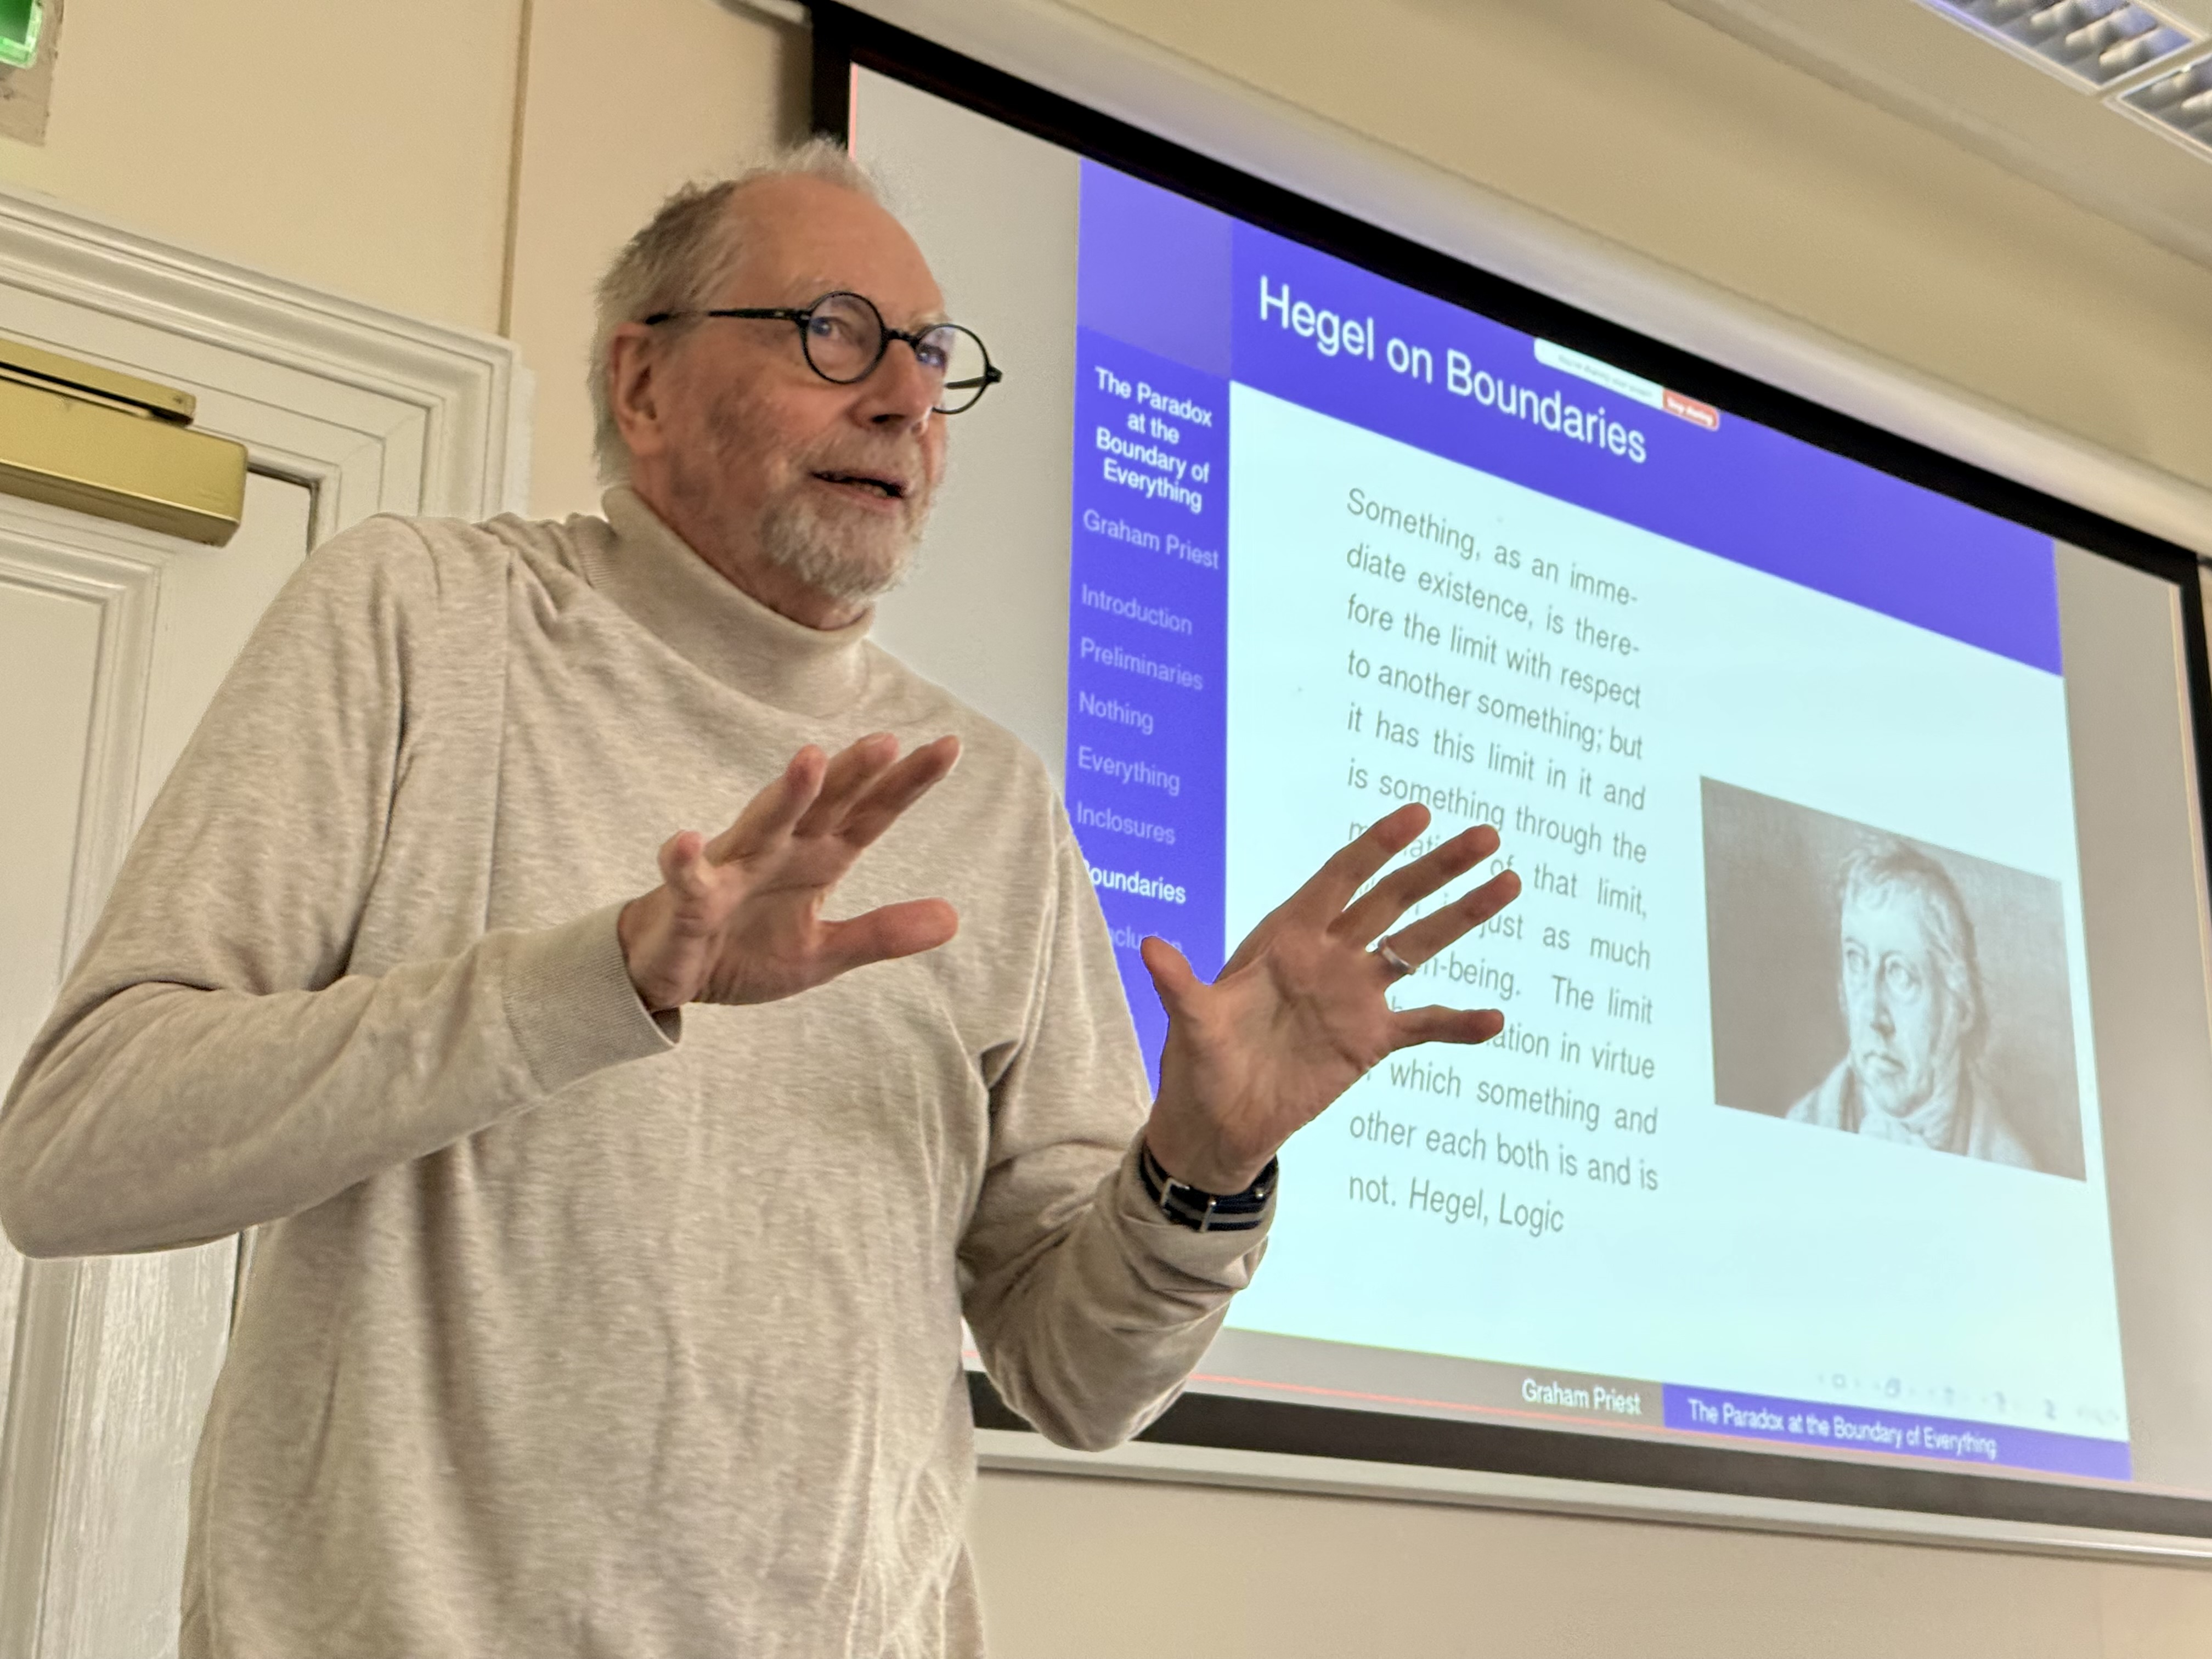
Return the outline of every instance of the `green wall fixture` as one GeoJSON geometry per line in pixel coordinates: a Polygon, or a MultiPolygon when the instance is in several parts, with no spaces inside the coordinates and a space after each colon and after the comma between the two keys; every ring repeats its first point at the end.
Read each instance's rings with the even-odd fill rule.
{"type": "Polygon", "coordinates": [[[0,0],[0,64],[18,67],[30,66],[37,56],[44,7],[43,0],[0,0]]]}

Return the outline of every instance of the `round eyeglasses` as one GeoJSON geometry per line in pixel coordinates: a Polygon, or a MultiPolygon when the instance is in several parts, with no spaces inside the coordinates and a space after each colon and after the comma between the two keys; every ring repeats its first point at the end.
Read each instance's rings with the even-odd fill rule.
{"type": "Polygon", "coordinates": [[[648,326],[681,319],[732,319],[790,321],[798,326],[804,355],[811,368],[823,379],[841,386],[860,382],[875,370],[894,340],[908,343],[927,380],[934,384],[932,410],[949,415],[964,411],[980,399],[985,391],[1006,377],[991,362],[981,340],[969,330],[954,324],[938,324],[915,331],[888,328],[874,304],[859,294],[841,291],[824,295],[805,307],[747,307],[659,312],[641,319],[648,326]]]}

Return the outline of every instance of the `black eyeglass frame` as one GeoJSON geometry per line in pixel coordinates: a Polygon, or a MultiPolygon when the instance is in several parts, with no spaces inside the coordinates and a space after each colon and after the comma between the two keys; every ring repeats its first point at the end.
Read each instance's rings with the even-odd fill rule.
{"type": "Polygon", "coordinates": [[[921,343],[928,336],[950,329],[974,341],[983,358],[983,374],[978,378],[940,383],[939,401],[932,403],[933,412],[951,415],[971,410],[988,388],[1005,380],[1004,372],[991,362],[986,343],[971,330],[954,323],[937,323],[916,331],[896,331],[885,322],[879,309],[866,296],[849,290],[836,290],[819,296],[804,307],[734,307],[658,312],[640,319],[647,327],[684,319],[726,319],[789,321],[798,328],[804,358],[811,369],[823,380],[836,385],[859,385],[879,367],[893,340],[907,342],[919,361],[921,343]],[[813,357],[808,325],[817,309],[837,299],[857,301],[876,319],[879,344],[872,359],[859,373],[842,379],[823,370],[813,357]],[[947,392],[973,388],[973,395],[953,407],[944,407],[941,399],[947,392]]]}

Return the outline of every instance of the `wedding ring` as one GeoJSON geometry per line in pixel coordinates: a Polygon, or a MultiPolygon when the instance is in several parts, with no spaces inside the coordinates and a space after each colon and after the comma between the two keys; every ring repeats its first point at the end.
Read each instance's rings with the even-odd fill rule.
{"type": "Polygon", "coordinates": [[[1381,959],[1392,972],[1395,978],[1401,978],[1413,973],[1416,966],[1403,958],[1392,946],[1387,937],[1376,942],[1370,953],[1381,959]]]}

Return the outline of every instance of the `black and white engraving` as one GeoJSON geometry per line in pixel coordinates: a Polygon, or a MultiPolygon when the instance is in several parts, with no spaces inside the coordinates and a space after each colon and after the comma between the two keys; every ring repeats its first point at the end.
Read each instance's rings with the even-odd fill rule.
{"type": "Polygon", "coordinates": [[[1893,1144],[2081,1178],[2083,1164],[2060,888],[2055,881],[1706,779],[1704,807],[1717,1103],[1893,1144]]]}

